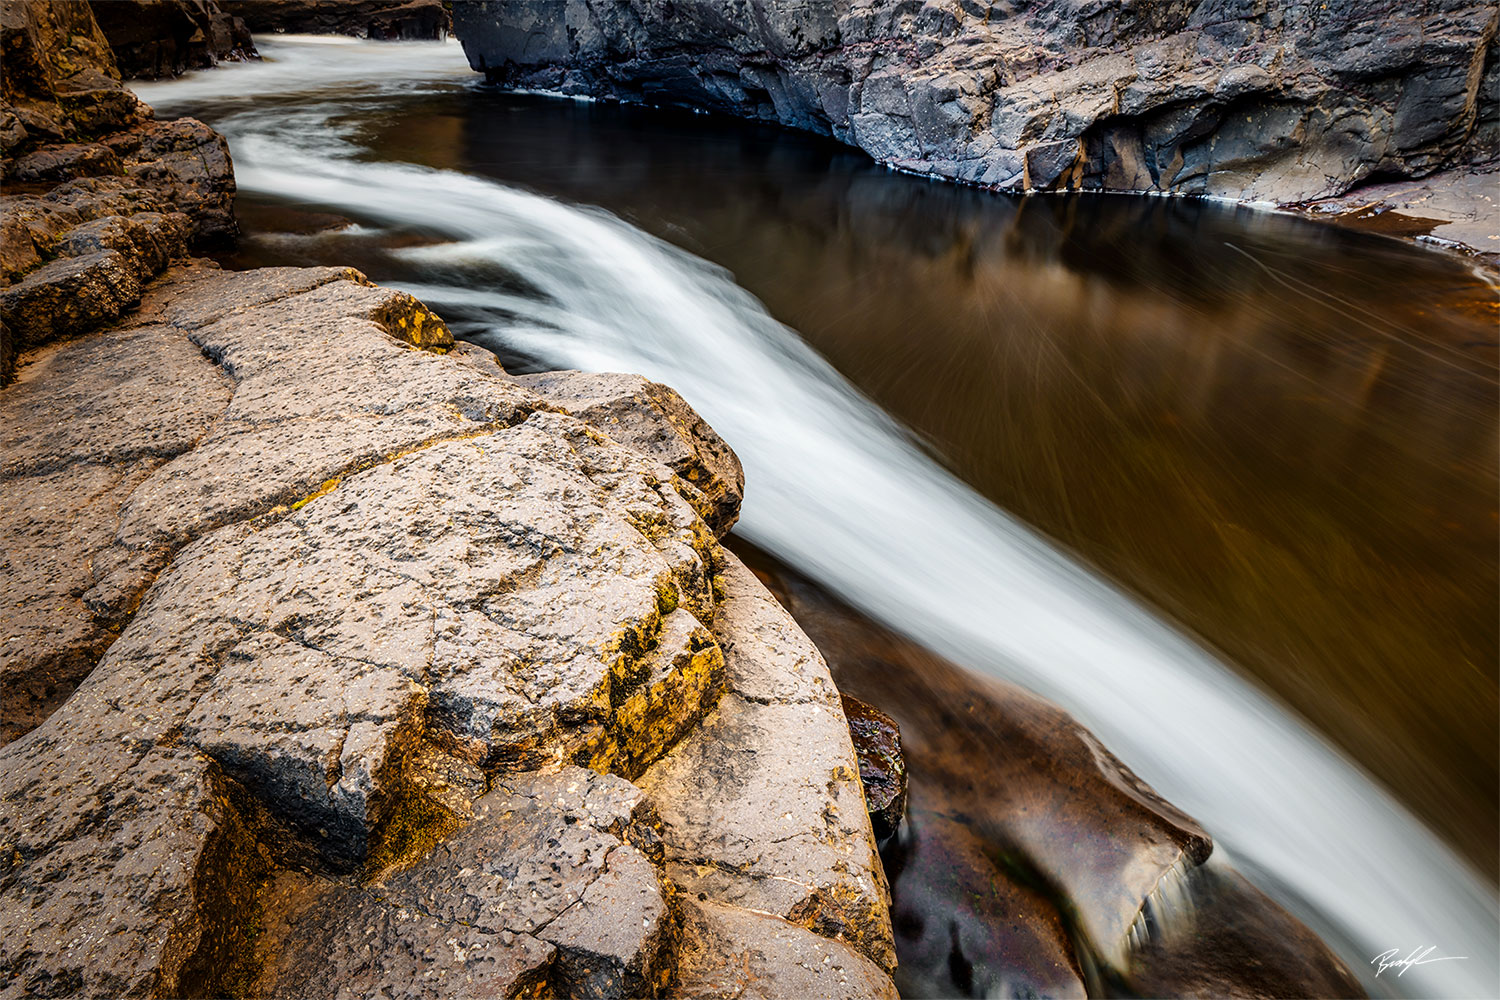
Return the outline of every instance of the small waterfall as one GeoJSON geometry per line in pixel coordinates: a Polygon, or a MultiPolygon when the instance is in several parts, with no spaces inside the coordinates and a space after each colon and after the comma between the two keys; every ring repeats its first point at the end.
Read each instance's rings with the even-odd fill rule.
{"type": "MultiPolygon", "coordinates": [[[[455,45],[305,47],[277,40],[263,46],[277,63],[208,73],[139,90],[158,106],[213,99],[229,113],[215,122],[230,138],[241,191],[263,192],[350,214],[368,224],[415,227],[443,238],[438,245],[394,251],[418,280],[405,285],[476,341],[556,367],[639,372],[675,388],[737,449],[748,483],[740,533],[869,614],[958,663],[1017,682],[1064,705],[1165,796],[1196,816],[1265,887],[1321,931],[1367,982],[1376,953],[1429,945],[1467,959],[1417,967],[1393,983],[1391,972],[1372,985],[1427,996],[1492,996],[1499,980],[1500,909],[1486,882],[1367,776],[1282,708],[1177,631],[940,468],[912,439],[721,270],[598,210],[579,208],[461,173],[366,160],[346,116],[352,101],[373,101],[418,88],[470,86],[455,45]],[[296,90],[308,91],[287,108],[235,103],[258,94],[282,104],[296,90]]],[[[1163,919],[1180,908],[1173,883],[1153,905],[1163,919]]]]}

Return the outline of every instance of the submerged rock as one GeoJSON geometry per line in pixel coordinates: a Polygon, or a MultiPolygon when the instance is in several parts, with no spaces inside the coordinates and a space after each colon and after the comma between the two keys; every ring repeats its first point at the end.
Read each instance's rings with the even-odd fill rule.
{"type": "Polygon", "coordinates": [[[1365,994],[1357,978],[1330,954],[1314,933],[1227,865],[1210,864],[1190,873],[1183,897],[1188,908],[1175,916],[1176,927],[1162,927],[1144,938],[1133,955],[1130,968],[1119,984],[1135,996],[1198,996],[1264,998],[1305,996],[1326,997],[1357,997],[1365,994]]]}
{"type": "Polygon", "coordinates": [[[898,841],[888,846],[883,855],[892,884],[892,920],[901,961],[895,979],[905,995],[939,997],[1029,997],[1086,998],[1084,976],[1063,919],[1043,893],[1026,886],[996,864],[994,847],[963,823],[930,810],[914,809],[898,841]]]}
{"type": "Polygon", "coordinates": [[[877,841],[884,843],[898,831],[905,813],[907,797],[907,775],[899,728],[893,719],[874,707],[847,695],[841,695],[841,703],[847,718],[856,753],[859,759],[861,781],[877,841]]]}
{"type": "Polygon", "coordinates": [[[904,989],[926,995],[1071,995],[1120,990],[1143,996],[1359,995],[1358,982],[1315,934],[1211,856],[1212,842],[1196,822],[1154,792],[1063,710],[1013,686],[977,677],[883,629],[756,553],[743,548],[825,655],[841,688],[888,709],[900,726],[911,791],[907,825],[883,853],[893,886],[893,925],[903,962],[897,976],[904,989]],[[1246,936],[1231,947],[1238,906],[1246,936]],[[1283,943],[1259,951],[1254,942],[1278,934],[1283,943]]]}
{"type": "Polygon", "coordinates": [[[899,4],[863,0],[823,3],[763,0],[740,4],[568,3],[530,2],[459,4],[454,25],[474,68],[502,85],[709,110],[780,123],[833,136],[892,166],[1010,190],[1090,189],[1169,192],[1282,202],[1334,195],[1373,175],[1414,176],[1492,156],[1500,137],[1500,64],[1494,53],[1497,9],[1477,0],[1439,0],[1410,7],[1374,0],[1240,4],[1198,0],[1147,3],[1052,0],[1023,4],[957,1],[899,4]]]}

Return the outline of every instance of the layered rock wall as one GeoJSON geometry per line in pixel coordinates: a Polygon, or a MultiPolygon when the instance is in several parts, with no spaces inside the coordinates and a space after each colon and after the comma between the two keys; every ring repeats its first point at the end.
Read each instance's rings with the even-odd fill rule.
{"type": "Polygon", "coordinates": [[[91,8],[114,54],[119,69],[126,78],[152,79],[179,75],[188,70],[212,67],[221,61],[240,61],[258,56],[245,21],[225,12],[215,0],[93,0],[91,8]]]}
{"type": "Polygon", "coordinates": [[[834,136],[895,167],[1008,190],[1070,189],[1171,192],[1286,203],[1338,194],[1369,177],[1419,176],[1444,167],[1494,159],[1500,146],[1500,66],[1494,42],[1500,10],[1473,0],[1290,2],[1207,0],[1131,3],[1120,0],[936,0],[799,2],[795,0],[744,0],[723,4],[666,3],[655,0],[502,0],[457,5],[455,27],[473,66],[498,84],[694,108],[777,122],[834,136]]]}
{"type": "Polygon", "coordinates": [[[235,234],[233,169],[225,139],[195,119],[162,122],[123,85],[107,40],[86,3],[17,2],[3,6],[3,69],[0,73],[0,273],[0,385],[12,378],[17,353],[54,339],[82,334],[113,320],[137,302],[145,284],[192,244],[221,241],[235,234]]]}
{"type": "Polygon", "coordinates": [[[440,39],[446,37],[451,28],[451,15],[441,0],[350,0],[346,2],[327,2],[323,0],[219,0],[222,7],[245,22],[253,32],[278,33],[340,34],[380,40],[440,39]]]}

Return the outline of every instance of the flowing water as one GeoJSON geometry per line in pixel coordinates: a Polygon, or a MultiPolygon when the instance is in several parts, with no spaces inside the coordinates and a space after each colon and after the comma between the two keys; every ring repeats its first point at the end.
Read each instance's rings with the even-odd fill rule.
{"type": "Polygon", "coordinates": [[[970,670],[1016,681],[1066,706],[1159,791],[1203,821],[1223,851],[1324,934],[1371,987],[1420,995],[1492,995],[1500,981],[1496,955],[1496,464],[1495,289],[1459,262],[1387,241],[1246,209],[1143,198],[1012,199],[896,175],[816,138],[700,116],[496,93],[479,85],[456,45],[277,38],[262,46],[268,61],[136,88],[164,114],[202,116],[230,137],[247,234],[234,265],[346,263],[413,292],[511,367],[638,371],[678,389],[735,448],[746,468],[747,494],[739,533],[873,617],[970,670]],[[1374,954],[1429,945],[1459,957],[1368,982],[1374,954]]]}

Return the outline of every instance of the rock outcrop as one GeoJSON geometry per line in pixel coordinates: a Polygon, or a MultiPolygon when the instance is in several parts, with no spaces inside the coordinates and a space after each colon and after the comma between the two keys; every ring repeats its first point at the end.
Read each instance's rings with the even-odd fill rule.
{"type": "Polygon", "coordinates": [[[385,40],[443,39],[451,32],[452,18],[444,4],[438,0],[354,0],[332,3],[321,0],[219,0],[220,6],[246,23],[252,32],[269,33],[343,34],[355,37],[385,40]]]}
{"type": "Polygon", "coordinates": [[[0,748],[0,996],[75,995],[450,995],[698,996],[747,988],[842,997],[894,996],[888,897],[840,699],[818,651],[709,527],[732,522],[723,500],[662,463],[686,450],[738,469],[727,450],[676,397],[651,390],[674,414],[629,447],[526,387],[471,351],[455,351],[445,326],[415,300],[340,269],[225,271],[174,266],[120,326],[25,353],[17,382],[0,393],[7,517],[0,521],[1,718],[15,740],[0,748]]]}
{"type": "Polygon", "coordinates": [[[1500,158],[1468,168],[1447,170],[1420,179],[1388,180],[1359,186],[1340,196],[1316,200],[1295,207],[1313,217],[1332,221],[1356,229],[1409,238],[1421,243],[1470,254],[1495,269],[1500,269],[1500,158]]]}
{"type": "Polygon", "coordinates": [[[258,57],[250,32],[242,19],[226,13],[215,0],[92,0],[93,13],[113,52],[118,68],[126,78],[152,79],[183,74],[186,70],[212,67],[221,61],[239,61],[258,57]]]}
{"type": "Polygon", "coordinates": [[[1500,10],[1476,0],[1435,0],[1411,6],[1372,0],[1264,4],[1239,0],[1178,0],[1141,4],[1117,0],[1044,0],[1024,4],[975,0],[797,2],[793,0],[748,0],[736,4],[510,1],[458,4],[454,25],[474,68],[501,85],[704,109],[770,121],[831,135],[894,167],[1007,190],[1088,189],[1171,192],[1284,203],[1334,195],[1367,178],[1421,175],[1492,156],[1500,141],[1500,65],[1494,42],[1500,10]]]}
{"type": "Polygon", "coordinates": [[[87,3],[17,2],[3,7],[3,101],[0,105],[0,175],[6,183],[0,210],[0,385],[11,378],[16,354],[58,337],[76,336],[110,322],[138,301],[143,286],[192,243],[213,243],[235,234],[233,168],[224,138],[191,118],[162,123],[122,85],[110,48],[87,3]]]}

